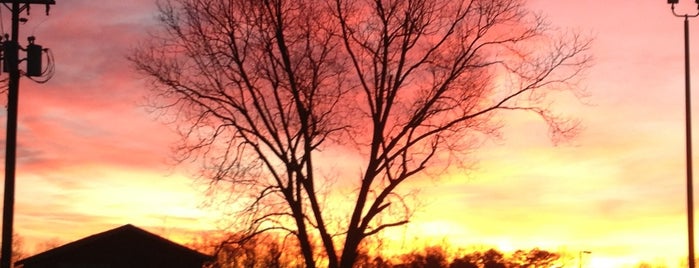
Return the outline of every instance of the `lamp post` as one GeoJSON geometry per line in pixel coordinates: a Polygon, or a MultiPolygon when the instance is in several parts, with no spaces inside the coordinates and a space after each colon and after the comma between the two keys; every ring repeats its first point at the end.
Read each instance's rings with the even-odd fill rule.
{"type": "Polygon", "coordinates": [[[589,251],[585,250],[586,251],[579,251],[579,259],[578,263],[579,268],[582,268],[583,266],[583,254],[590,254],[593,252],[589,251]]]}
{"type": "Polygon", "coordinates": [[[695,268],[694,245],[694,213],[693,204],[692,161],[691,125],[690,73],[689,42],[689,18],[693,18],[699,16],[699,0],[694,0],[697,4],[697,12],[694,14],[678,14],[675,10],[675,6],[680,0],[667,0],[668,4],[671,4],[671,9],[674,16],[684,18],[684,35],[685,89],[685,113],[686,135],[686,174],[687,208],[688,238],[688,260],[689,268],[695,268]]]}

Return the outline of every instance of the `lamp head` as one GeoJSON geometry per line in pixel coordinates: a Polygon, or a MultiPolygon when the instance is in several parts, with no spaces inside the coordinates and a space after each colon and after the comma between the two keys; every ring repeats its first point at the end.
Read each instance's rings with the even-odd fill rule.
{"type": "MultiPolygon", "coordinates": [[[[678,4],[679,0],[668,0],[667,3],[670,4],[678,4]]],[[[695,0],[696,3],[699,4],[699,0],[695,0]]]]}

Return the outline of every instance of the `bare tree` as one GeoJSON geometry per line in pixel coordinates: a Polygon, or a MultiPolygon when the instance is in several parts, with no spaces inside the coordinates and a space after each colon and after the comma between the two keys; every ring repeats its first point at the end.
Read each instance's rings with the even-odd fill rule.
{"type": "Polygon", "coordinates": [[[473,137],[495,134],[500,124],[492,118],[500,111],[518,110],[536,113],[548,124],[555,140],[566,138],[575,132],[576,123],[557,116],[549,108],[548,91],[574,89],[571,84],[588,63],[589,40],[574,34],[564,34],[550,28],[542,17],[527,10],[522,0],[259,0],[163,0],[159,5],[163,29],[130,56],[137,70],[151,79],[155,106],[172,112],[184,139],[177,151],[180,159],[195,159],[204,163],[201,176],[211,181],[211,189],[227,191],[245,222],[248,233],[243,240],[268,231],[286,232],[296,238],[307,266],[351,267],[358,257],[358,248],[363,240],[387,228],[407,224],[411,213],[398,186],[431,167],[444,166],[474,148],[473,137]],[[322,167],[314,164],[324,148],[341,148],[355,151],[362,160],[360,177],[343,180],[356,182],[356,189],[350,214],[339,227],[332,227],[323,193],[333,194],[333,187],[323,189],[322,167]]]}

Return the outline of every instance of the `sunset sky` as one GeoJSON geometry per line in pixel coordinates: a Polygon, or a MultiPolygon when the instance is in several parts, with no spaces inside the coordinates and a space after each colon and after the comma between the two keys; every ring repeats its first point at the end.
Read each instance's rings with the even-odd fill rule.
{"type": "MultiPolygon", "coordinates": [[[[686,251],[684,123],[684,85],[682,19],[673,17],[665,0],[613,1],[570,1],[530,0],[530,7],[548,16],[553,25],[594,36],[594,65],[586,74],[582,84],[590,96],[581,100],[563,94],[554,106],[559,113],[581,119],[585,130],[571,142],[554,146],[546,134],[546,125],[534,116],[513,113],[504,118],[503,138],[491,140],[472,156],[477,160],[474,170],[419,182],[423,204],[410,225],[390,231],[391,237],[406,237],[397,243],[406,247],[415,239],[436,243],[445,239],[457,247],[492,246],[505,250],[536,247],[565,251],[575,256],[581,251],[592,251],[585,262],[591,267],[628,267],[641,261],[678,266],[686,251]]],[[[145,106],[146,85],[124,58],[155,26],[156,6],[152,0],[95,1],[91,0],[58,0],[47,18],[41,5],[33,6],[28,22],[21,26],[22,45],[27,35],[36,35],[36,43],[52,50],[56,61],[56,76],[46,84],[37,84],[25,78],[20,83],[19,130],[15,227],[30,253],[41,248],[42,242],[63,243],[129,223],[186,244],[200,231],[215,230],[225,223],[217,220],[217,212],[205,206],[202,181],[192,179],[192,167],[174,166],[169,155],[177,134],[145,106]]],[[[699,19],[691,20],[693,78],[699,86],[699,19]]],[[[0,33],[9,31],[9,11],[2,6],[0,33]]],[[[694,1],[684,0],[677,8],[680,13],[697,11],[694,1]]],[[[699,108],[699,97],[693,99],[699,108]]]]}

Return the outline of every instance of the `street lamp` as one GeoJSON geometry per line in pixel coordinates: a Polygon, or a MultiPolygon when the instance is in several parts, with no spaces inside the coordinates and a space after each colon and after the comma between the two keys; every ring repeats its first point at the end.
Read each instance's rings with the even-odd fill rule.
{"type": "Polygon", "coordinates": [[[674,16],[684,18],[684,42],[685,64],[685,113],[686,135],[686,163],[687,209],[688,231],[688,260],[689,268],[695,268],[694,247],[693,199],[692,166],[692,154],[691,131],[691,112],[690,89],[690,76],[689,43],[689,18],[699,16],[699,0],[694,0],[697,4],[697,13],[693,14],[678,14],[675,10],[675,6],[680,0],[667,0],[668,4],[671,4],[671,9],[674,16]]]}
{"type": "Polygon", "coordinates": [[[590,254],[593,252],[589,251],[585,250],[586,251],[579,251],[579,258],[578,265],[579,263],[579,268],[582,268],[583,260],[583,254],[590,254]]]}

